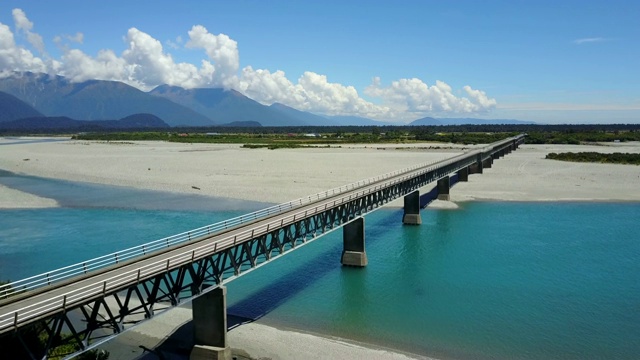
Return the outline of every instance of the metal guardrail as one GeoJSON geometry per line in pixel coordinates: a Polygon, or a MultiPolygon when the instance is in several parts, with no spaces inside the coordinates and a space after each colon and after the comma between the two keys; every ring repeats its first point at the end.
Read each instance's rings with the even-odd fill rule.
{"type": "Polygon", "coordinates": [[[315,201],[363,186],[434,164],[434,162],[417,165],[345,185],[319,193],[280,204],[230,219],[191,230],[164,238],[81,262],[19,280],[0,286],[0,299],[14,294],[32,290],[57,283],[76,276],[81,275],[141,256],[160,250],[229,229],[239,225],[258,220],[315,201]]]}
{"type": "MultiPolygon", "coordinates": [[[[233,235],[211,243],[206,243],[196,248],[114,276],[100,282],[88,285],[25,307],[11,313],[0,315],[0,331],[8,327],[17,326],[21,323],[40,316],[54,310],[71,306],[76,302],[95,296],[104,295],[124,284],[153,276],[160,272],[164,272],[236,245],[236,244],[267,233],[271,230],[294,223],[301,218],[307,217],[349,201],[353,198],[357,198],[415,177],[419,175],[433,170],[438,167],[447,165],[470,155],[466,153],[446,160],[437,162],[421,167],[411,167],[417,169],[409,170],[405,175],[384,183],[366,187],[367,183],[359,186],[367,188],[354,194],[318,205],[311,210],[300,211],[282,219],[275,220],[264,225],[248,229],[239,234],[233,235]]],[[[372,180],[368,179],[363,181],[347,185],[350,186],[372,180]]]]}
{"type": "MultiPolygon", "coordinates": [[[[21,323],[55,310],[94,296],[107,293],[123,284],[153,276],[233,246],[238,243],[266,233],[273,229],[291,224],[300,219],[316,213],[341,204],[350,200],[434,170],[473,155],[486,151],[491,147],[486,147],[480,150],[469,151],[455,157],[426,164],[414,166],[353,183],[248,214],[134,247],[18,281],[0,288],[0,297],[25,291],[25,287],[34,289],[114,264],[204,236],[214,234],[238,225],[265,218],[270,215],[279,213],[347,191],[361,187],[365,189],[351,195],[317,205],[312,211],[308,210],[298,212],[281,219],[248,229],[238,234],[221,239],[155,262],[111,277],[105,280],[76,289],[5,314],[0,314],[0,332],[9,327],[16,327],[21,323]],[[380,184],[376,184],[392,177],[396,179],[380,184]]],[[[513,138],[492,144],[492,149],[514,139],[513,138]]]]}

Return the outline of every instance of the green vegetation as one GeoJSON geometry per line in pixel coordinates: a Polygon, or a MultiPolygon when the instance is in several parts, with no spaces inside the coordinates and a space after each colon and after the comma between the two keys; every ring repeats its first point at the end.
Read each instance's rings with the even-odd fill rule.
{"type": "MultiPolygon", "coordinates": [[[[42,354],[49,339],[49,334],[41,323],[37,323],[21,330],[20,334],[21,342],[11,332],[0,336],[0,346],[3,358],[12,359],[30,359],[31,357],[25,350],[25,346],[33,354],[42,354]]],[[[58,345],[50,348],[47,358],[54,360],[62,359],[80,349],[78,345],[69,341],[73,336],[69,334],[62,334],[59,339],[54,339],[54,344],[58,345]]],[[[98,349],[85,352],[74,358],[81,360],[107,360],[110,352],[98,349]]],[[[0,281],[0,286],[10,283],[7,281],[0,281]]]]}
{"type": "Polygon", "coordinates": [[[216,143],[241,144],[248,148],[268,148],[273,149],[346,144],[431,142],[465,144],[486,144],[522,133],[527,133],[526,144],[580,144],[584,143],[640,141],[640,124],[623,125],[613,124],[611,125],[467,125],[445,126],[354,126],[304,127],[226,127],[204,128],[172,128],[169,133],[165,130],[142,132],[137,131],[103,132],[82,133],[73,137],[77,139],[88,140],[123,141],[150,140],[191,143],[216,143]]]}
{"type": "Polygon", "coordinates": [[[611,163],[618,164],[625,164],[640,165],[640,154],[636,153],[618,153],[620,152],[605,154],[606,153],[588,152],[584,152],[574,153],[569,152],[565,153],[550,153],[545,157],[548,159],[577,162],[611,163]]]}
{"type": "Polygon", "coordinates": [[[435,142],[470,144],[489,143],[503,139],[518,134],[514,132],[494,133],[469,133],[465,132],[437,133],[418,128],[412,129],[412,131],[391,130],[383,133],[379,127],[373,127],[367,132],[349,132],[338,130],[334,132],[312,133],[283,133],[275,132],[253,133],[249,132],[237,133],[165,132],[128,132],[90,133],[75,135],[73,139],[84,140],[121,141],[163,141],[187,143],[209,143],[242,144],[247,148],[267,148],[271,149],[326,146],[346,144],[389,143],[406,143],[430,141],[435,142]]]}
{"type": "Polygon", "coordinates": [[[618,141],[622,142],[631,141],[640,141],[640,131],[569,131],[559,131],[545,132],[537,131],[528,133],[526,143],[531,144],[575,144],[599,142],[611,142],[618,141]]]}

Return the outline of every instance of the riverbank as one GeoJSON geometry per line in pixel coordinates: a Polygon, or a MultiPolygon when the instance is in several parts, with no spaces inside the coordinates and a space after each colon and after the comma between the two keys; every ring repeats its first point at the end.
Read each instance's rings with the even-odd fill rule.
{"type": "Polygon", "coordinates": [[[388,144],[334,148],[286,149],[273,150],[263,149],[244,149],[236,144],[188,144],[157,142],[102,142],[68,141],[48,143],[20,143],[4,146],[0,155],[0,169],[19,174],[58,179],[172,192],[186,194],[213,196],[270,203],[282,203],[357,181],[419,164],[437,161],[461,153],[458,147],[428,151],[402,147],[388,144]]]}
{"type": "MultiPolygon", "coordinates": [[[[455,145],[417,144],[361,144],[336,148],[285,149],[244,149],[235,144],[187,144],[156,142],[96,142],[78,141],[29,143],[13,139],[0,139],[0,144],[5,145],[0,153],[0,169],[26,175],[195,195],[204,195],[270,203],[282,203],[357,181],[420,164],[433,162],[459,154],[467,148],[455,145]]],[[[602,145],[522,145],[520,149],[497,161],[481,175],[472,175],[469,182],[459,183],[451,193],[452,202],[476,200],[523,201],[640,201],[640,167],[627,165],[574,163],[544,159],[549,152],[586,151],[640,153],[640,143],[618,143],[602,145]]],[[[0,186],[2,198],[1,208],[20,207],[43,207],[56,206],[50,199],[38,199],[0,186]]]]}
{"type": "MultiPolygon", "coordinates": [[[[372,344],[366,344],[321,334],[313,334],[296,330],[278,328],[267,325],[260,321],[243,323],[238,319],[238,324],[228,331],[228,342],[234,357],[240,360],[257,359],[264,360],[292,360],[307,359],[311,360],[334,359],[356,359],[367,360],[372,359],[395,360],[433,360],[428,357],[406,353],[372,344]]],[[[142,359],[149,360],[158,358],[158,353],[166,358],[184,359],[188,358],[192,342],[192,317],[191,308],[179,307],[162,314],[134,328],[101,346],[110,353],[110,359],[142,359]],[[156,354],[147,352],[140,347],[155,349],[156,354]]]]}

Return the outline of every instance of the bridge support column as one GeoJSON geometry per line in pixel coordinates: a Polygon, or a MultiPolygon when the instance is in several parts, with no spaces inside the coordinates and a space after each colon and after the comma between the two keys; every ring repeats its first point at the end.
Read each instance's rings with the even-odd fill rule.
{"type": "Polygon", "coordinates": [[[344,246],[341,259],[342,265],[350,266],[363,267],[368,264],[365,247],[364,217],[360,217],[347,224],[343,228],[343,240],[344,246]]]}
{"type": "Polygon", "coordinates": [[[493,160],[491,157],[483,161],[482,166],[484,168],[491,168],[492,166],[493,160]]]}
{"type": "Polygon", "coordinates": [[[231,351],[227,341],[227,321],[226,298],[226,287],[220,286],[194,299],[192,305],[194,332],[194,347],[190,355],[190,360],[232,360],[231,351]]]}
{"type": "Polygon", "coordinates": [[[472,174],[482,174],[483,172],[483,162],[481,161],[478,162],[473,164],[469,166],[469,173],[472,174]]]}
{"type": "Polygon", "coordinates": [[[460,169],[457,173],[458,177],[458,181],[463,182],[467,182],[468,180],[469,171],[469,167],[467,167],[460,169]]]}
{"type": "Polygon", "coordinates": [[[438,196],[438,200],[442,200],[449,201],[450,199],[450,180],[449,176],[446,176],[446,177],[439,179],[437,183],[438,196]]]}
{"type": "Polygon", "coordinates": [[[418,190],[417,190],[408,194],[404,196],[404,207],[403,224],[413,225],[417,225],[421,224],[420,209],[420,195],[418,190]]]}

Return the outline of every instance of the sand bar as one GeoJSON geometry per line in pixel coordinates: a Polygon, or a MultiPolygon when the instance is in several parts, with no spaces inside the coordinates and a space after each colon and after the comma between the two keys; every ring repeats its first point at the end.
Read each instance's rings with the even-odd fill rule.
{"type": "Polygon", "coordinates": [[[7,208],[23,209],[32,208],[42,208],[57,207],[58,205],[55,200],[41,197],[9,188],[0,184],[0,209],[7,208]]]}
{"type": "MultiPolygon", "coordinates": [[[[186,144],[159,142],[104,142],[66,141],[68,142],[19,143],[2,147],[0,153],[0,169],[26,175],[180,193],[197,194],[274,203],[280,203],[414,165],[437,161],[460,153],[466,148],[448,144],[361,144],[327,148],[287,149],[244,149],[235,144],[186,144]]],[[[550,152],[583,151],[640,153],[640,143],[620,143],[604,145],[522,145],[519,150],[497,161],[491,169],[486,169],[483,175],[472,175],[469,182],[457,184],[451,194],[452,201],[485,200],[514,201],[640,201],[640,166],[607,164],[575,163],[543,159],[550,152]]],[[[17,199],[2,202],[4,208],[26,202],[17,199]]],[[[43,206],[52,206],[50,201],[42,200],[43,206]]],[[[6,199],[18,196],[14,193],[6,199]]]]}
{"type": "Polygon", "coordinates": [[[187,144],[160,142],[101,142],[70,141],[49,143],[21,143],[2,147],[0,154],[0,168],[14,173],[41,177],[182,193],[214,196],[274,203],[281,203],[320,192],[356,181],[419,164],[440,160],[462,152],[457,148],[428,151],[411,149],[395,150],[401,146],[377,145],[355,146],[339,148],[287,149],[272,150],[264,149],[244,149],[236,144],[187,144]]]}

